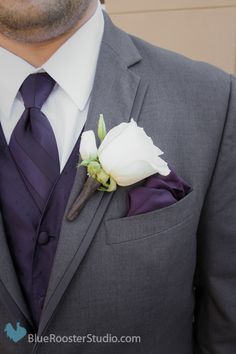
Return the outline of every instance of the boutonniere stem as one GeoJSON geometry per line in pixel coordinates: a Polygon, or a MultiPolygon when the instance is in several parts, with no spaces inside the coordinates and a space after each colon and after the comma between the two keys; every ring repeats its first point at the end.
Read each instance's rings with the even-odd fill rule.
{"type": "Polygon", "coordinates": [[[81,192],[77,198],[72,205],[67,215],[67,221],[71,221],[75,220],[78,216],[80,212],[85,205],[86,203],[92,196],[95,192],[101,185],[101,183],[97,181],[93,178],[92,177],[88,177],[85,183],[81,192]]]}
{"type": "Polygon", "coordinates": [[[88,177],[79,195],[69,210],[66,220],[71,221],[75,220],[89,199],[96,191],[113,192],[117,189],[117,186],[127,186],[132,185],[154,174],[158,173],[165,176],[170,173],[167,163],[160,157],[163,153],[158,147],[154,145],[152,140],[145,132],[143,128],[137,126],[136,122],[132,118],[129,123],[122,123],[112,129],[107,133],[106,127],[103,115],[100,115],[98,126],[98,137],[101,143],[97,149],[96,137],[93,131],[87,131],[82,134],[80,146],[80,154],[82,161],[78,166],[79,168],[83,167],[87,168],[87,173],[88,177]]]}

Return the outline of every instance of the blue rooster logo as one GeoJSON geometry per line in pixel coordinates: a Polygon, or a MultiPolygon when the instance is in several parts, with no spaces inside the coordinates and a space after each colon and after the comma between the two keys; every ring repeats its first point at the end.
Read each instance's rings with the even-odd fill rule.
{"type": "Polygon", "coordinates": [[[22,339],[26,336],[27,332],[25,328],[20,325],[20,322],[17,322],[16,327],[16,329],[13,327],[11,323],[6,324],[4,331],[5,333],[6,331],[6,336],[15,343],[19,342],[22,339]]]}

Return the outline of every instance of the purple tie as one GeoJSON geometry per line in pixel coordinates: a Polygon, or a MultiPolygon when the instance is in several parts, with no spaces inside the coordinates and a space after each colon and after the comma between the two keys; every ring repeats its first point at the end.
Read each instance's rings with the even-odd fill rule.
{"type": "Polygon", "coordinates": [[[55,82],[47,73],[30,74],[23,83],[20,90],[25,106],[25,110],[13,131],[9,145],[10,150],[17,166],[20,171],[28,189],[35,201],[41,211],[44,209],[46,202],[55,183],[60,173],[60,166],[57,146],[55,137],[51,126],[46,116],[42,113],[41,109],[53,89],[55,82]]]}

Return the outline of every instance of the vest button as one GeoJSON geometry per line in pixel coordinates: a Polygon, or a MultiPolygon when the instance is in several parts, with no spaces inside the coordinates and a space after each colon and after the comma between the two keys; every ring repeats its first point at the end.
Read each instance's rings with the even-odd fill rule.
{"type": "Polygon", "coordinates": [[[49,240],[49,236],[47,232],[41,232],[38,237],[38,244],[43,245],[47,244],[49,240]]]}

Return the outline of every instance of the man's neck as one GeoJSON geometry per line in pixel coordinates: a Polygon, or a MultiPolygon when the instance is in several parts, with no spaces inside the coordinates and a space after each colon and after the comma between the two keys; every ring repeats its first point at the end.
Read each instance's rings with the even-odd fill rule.
{"type": "Polygon", "coordinates": [[[27,43],[15,41],[1,34],[0,35],[0,47],[4,48],[23,59],[28,62],[35,67],[41,67],[59,48],[64,43],[81,27],[92,17],[96,10],[97,4],[95,0],[85,14],[82,20],[80,20],[75,28],[59,37],[52,39],[52,40],[39,43],[27,43]]]}

